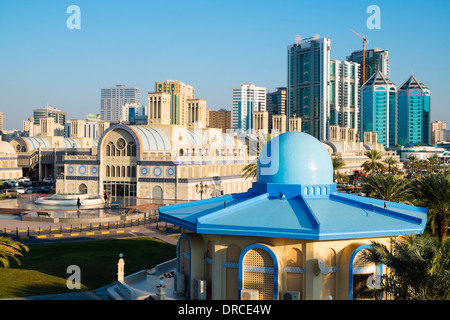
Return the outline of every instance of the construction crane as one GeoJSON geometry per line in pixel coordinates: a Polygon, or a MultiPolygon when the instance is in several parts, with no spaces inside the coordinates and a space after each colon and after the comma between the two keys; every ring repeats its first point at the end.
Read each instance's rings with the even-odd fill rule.
{"type": "Polygon", "coordinates": [[[351,30],[351,32],[352,32],[363,40],[363,58],[362,75],[362,79],[363,79],[362,83],[364,84],[366,80],[365,77],[365,70],[366,72],[365,63],[365,55],[366,57],[365,51],[366,47],[366,43],[369,43],[368,39],[365,38],[365,36],[362,36],[355,32],[356,31],[351,30]]]}

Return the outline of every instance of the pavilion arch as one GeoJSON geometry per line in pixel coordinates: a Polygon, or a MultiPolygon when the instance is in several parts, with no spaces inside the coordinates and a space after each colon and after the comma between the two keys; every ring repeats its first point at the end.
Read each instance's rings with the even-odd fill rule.
{"type": "Polygon", "coordinates": [[[303,255],[301,250],[297,248],[290,248],[287,254],[286,261],[284,269],[286,276],[286,287],[287,291],[299,291],[303,297],[304,280],[303,255]]]}
{"type": "Polygon", "coordinates": [[[258,243],[247,246],[240,255],[239,264],[239,292],[245,289],[254,289],[258,290],[259,294],[258,300],[277,300],[278,298],[279,278],[280,270],[279,258],[280,256],[277,249],[266,244],[258,243]]]}
{"type": "Polygon", "coordinates": [[[338,281],[342,284],[347,283],[347,286],[341,286],[341,291],[337,294],[342,295],[343,299],[353,300],[362,298],[360,289],[364,286],[368,278],[372,275],[383,276],[383,264],[377,265],[364,263],[360,258],[362,250],[370,249],[373,247],[369,244],[361,243],[353,243],[344,248],[341,256],[339,266],[339,272],[340,276],[338,281]]]}
{"type": "Polygon", "coordinates": [[[177,262],[178,269],[177,271],[184,274],[185,286],[185,293],[188,297],[190,293],[190,286],[189,286],[191,275],[191,243],[189,237],[183,233],[180,237],[178,243],[178,249],[177,247],[178,253],[177,255],[178,259],[178,264],[177,262]]]}
{"type": "Polygon", "coordinates": [[[204,259],[204,246],[202,237],[200,235],[191,233],[189,234],[183,233],[179,238],[177,246],[177,271],[184,274],[185,286],[185,297],[190,298],[193,291],[194,279],[199,278],[203,278],[205,273],[204,264],[198,265],[194,268],[193,267],[192,261],[199,261],[204,259]]]}
{"type": "MultiPolygon", "coordinates": [[[[321,299],[326,301],[330,296],[332,299],[336,299],[337,274],[337,270],[328,273],[322,276],[322,291],[321,289],[322,294],[321,299]]],[[[320,253],[320,257],[324,263],[326,267],[332,268],[337,266],[337,257],[336,252],[333,248],[329,248],[320,253]]]]}

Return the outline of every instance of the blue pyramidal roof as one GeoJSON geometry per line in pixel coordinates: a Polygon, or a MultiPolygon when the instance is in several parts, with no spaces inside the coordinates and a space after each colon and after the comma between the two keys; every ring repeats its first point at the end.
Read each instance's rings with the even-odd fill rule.
{"type": "MultiPolygon", "coordinates": [[[[319,141],[304,134],[285,133],[273,139],[272,144],[279,144],[278,148],[271,148],[279,153],[279,157],[270,157],[271,161],[278,162],[278,169],[264,177],[261,173],[261,163],[258,162],[258,180],[247,192],[215,198],[163,207],[158,210],[160,219],[200,234],[211,234],[272,237],[317,240],[349,239],[392,236],[423,233],[427,219],[425,208],[351,195],[337,192],[336,185],[329,178],[331,168],[320,148],[325,148],[319,141]]],[[[263,150],[262,157],[271,153],[263,150]]],[[[269,163],[266,158],[262,163],[269,163]]]]}

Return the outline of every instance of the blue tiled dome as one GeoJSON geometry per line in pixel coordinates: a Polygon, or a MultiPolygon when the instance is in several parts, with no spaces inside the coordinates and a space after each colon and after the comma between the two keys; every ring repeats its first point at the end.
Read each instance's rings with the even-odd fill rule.
{"type": "Polygon", "coordinates": [[[321,142],[309,134],[300,132],[286,132],[272,139],[262,150],[258,161],[257,174],[257,181],[261,183],[296,184],[304,184],[308,185],[315,184],[333,184],[333,169],[330,155],[325,147],[321,142]]]}

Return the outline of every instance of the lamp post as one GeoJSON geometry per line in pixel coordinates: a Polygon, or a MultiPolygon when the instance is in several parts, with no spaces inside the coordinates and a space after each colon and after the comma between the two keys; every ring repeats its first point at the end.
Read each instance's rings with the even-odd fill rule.
{"type": "Polygon", "coordinates": [[[203,193],[206,193],[208,189],[209,186],[208,185],[203,183],[204,182],[200,182],[200,184],[197,184],[195,187],[197,195],[199,192],[201,196],[201,199],[203,199],[203,193]]]}

